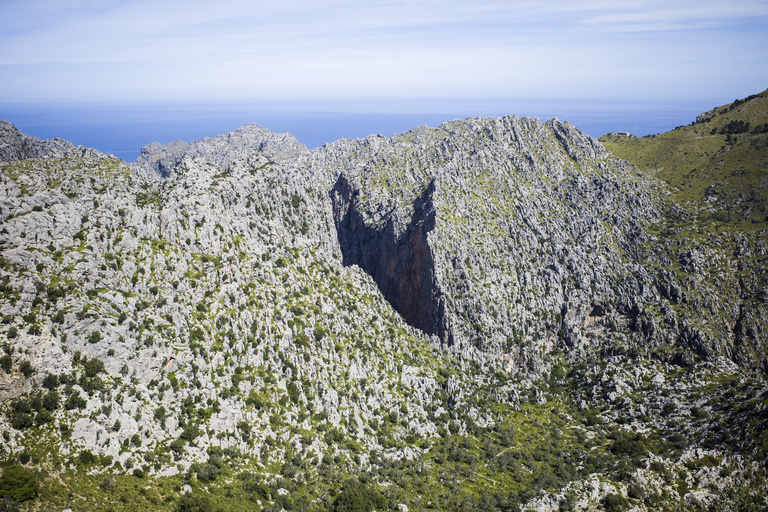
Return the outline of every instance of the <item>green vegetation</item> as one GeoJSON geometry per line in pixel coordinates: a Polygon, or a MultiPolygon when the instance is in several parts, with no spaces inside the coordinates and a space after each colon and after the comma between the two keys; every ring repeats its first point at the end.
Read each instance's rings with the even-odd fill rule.
{"type": "MultiPolygon", "coordinates": [[[[568,178],[561,183],[546,173],[516,176],[488,164],[467,184],[441,184],[442,212],[461,238],[481,241],[446,267],[446,307],[457,307],[456,326],[473,333],[467,343],[494,355],[485,359],[443,350],[439,342],[408,326],[357,268],[343,268],[327,240],[313,239],[319,216],[314,200],[328,195],[290,168],[258,160],[223,171],[208,165],[187,169],[183,187],[174,181],[126,185],[125,168],[105,161],[35,162],[2,164],[4,182],[30,196],[51,185],[82,207],[64,241],[41,231],[26,234],[23,258],[0,260],[0,293],[8,305],[0,329],[6,340],[0,362],[3,379],[29,388],[0,405],[6,429],[0,441],[0,508],[27,510],[200,511],[308,511],[433,510],[517,511],[533,500],[557,497],[559,510],[570,510],[586,495],[593,510],[683,510],[693,489],[712,493],[716,502],[756,507],[767,486],[764,461],[768,455],[768,395],[755,376],[690,351],[711,341],[690,327],[690,346],[654,333],[661,323],[718,318],[704,293],[692,283],[674,279],[642,294],[662,296],[644,311],[612,311],[590,298],[622,295],[617,287],[634,287],[631,274],[606,283],[576,275],[578,267],[594,270],[625,251],[637,251],[650,272],[673,272],[694,280],[699,261],[689,236],[715,216],[733,229],[733,212],[696,197],[698,185],[659,170],[692,215],[668,202],[675,216],[620,245],[609,213],[578,226],[561,223],[583,198],[569,184],[603,180],[600,171],[543,147],[532,147],[521,163],[549,161],[568,178]],[[583,341],[570,338],[573,310],[582,306],[591,308],[583,341]],[[525,194],[539,190],[543,214],[529,216],[525,194]],[[566,295],[562,309],[548,309],[557,295],[566,295]],[[512,229],[516,221],[531,223],[531,233],[512,229]],[[466,212],[452,205],[489,205],[466,212]],[[559,227],[577,235],[557,239],[559,227]],[[548,283],[531,269],[550,271],[548,283]],[[54,367],[42,362],[61,357],[54,367]],[[700,224],[686,226],[693,214],[700,224]]],[[[420,129],[395,137],[405,156],[387,155],[384,144],[364,176],[363,209],[382,224],[394,203],[383,208],[372,198],[394,194],[409,217],[414,198],[425,196],[431,165],[462,164],[449,140],[453,130],[465,130],[466,159],[480,156],[473,147],[488,143],[488,136],[457,121],[438,129],[420,129]],[[420,155],[418,146],[426,140],[440,146],[438,154],[420,155]]],[[[698,124],[730,145],[729,154],[764,135],[758,119],[717,117],[752,108],[759,95],[698,124]]],[[[721,280],[748,278],[760,259],[716,260],[722,254],[735,254],[742,247],[723,237],[722,252],[705,259],[721,280]]],[[[617,188],[648,184],[631,177],[609,177],[617,188]]],[[[58,205],[34,210],[34,214],[54,216],[58,205]]],[[[759,331],[745,315],[742,332],[759,331]]],[[[447,237],[434,237],[435,256],[441,243],[453,244],[447,237]]],[[[745,333],[738,350],[751,347],[745,333]]],[[[457,168],[468,179],[475,168],[457,168]]],[[[535,136],[555,137],[543,127],[535,136]]]]}
{"type": "Polygon", "coordinates": [[[700,116],[698,121],[665,133],[639,138],[609,134],[599,138],[605,147],[618,157],[628,160],[655,177],[668,184],[672,193],[671,199],[679,205],[689,207],[698,217],[700,224],[718,223],[742,230],[763,229],[768,221],[768,169],[765,155],[768,148],[768,133],[765,129],[768,118],[768,90],[758,94],[715,109],[700,116]]]}
{"type": "Polygon", "coordinates": [[[12,464],[8,465],[0,465],[2,472],[0,475],[0,498],[9,499],[18,502],[23,502],[35,498],[38,494],[39,483],[37,478],[33,472],[17,464],[12,464]]]}

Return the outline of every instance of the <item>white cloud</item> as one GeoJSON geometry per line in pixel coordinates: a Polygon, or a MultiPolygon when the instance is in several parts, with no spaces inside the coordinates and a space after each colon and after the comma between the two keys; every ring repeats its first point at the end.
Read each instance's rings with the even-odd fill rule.
{"type": "Polygon", "coordinates": [[[84,97],[124,98],[141,96],[198,98],[233,97],[408,95],[551,95],[663,94],[666,82],[692,87],[712,69],[726,67],[752,81],[767,81],[766,60],[767,34],[748,35],[739,30],[740,24],[767,21],[767,2],[749,0],[733,3],[698,1],[568,2],[563,0],[518,2],[491,0],[475,2],[448,0],[355,2],[348,0],[317,2],[290,0],[269,3],[228,0],[159,1],[155,0],[54,2],[45,0],[6,3],[0,26],[0,96],[11,98],[77,95],[84,97]]]}

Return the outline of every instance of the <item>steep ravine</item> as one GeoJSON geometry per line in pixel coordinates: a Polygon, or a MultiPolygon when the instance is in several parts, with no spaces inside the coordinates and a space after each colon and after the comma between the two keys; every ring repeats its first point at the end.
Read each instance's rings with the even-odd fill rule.
{"type": "Polygon", "coordinates": [[[361,191],[354,187],[346,175],[342,173],[330,193],[338,239],[345,266],[357,265],[372,277],[387,300],[409,324],[430,335],[437,335],[444,345],[453,345],[453,337],[446,318],[443,294],[436,279],[432,249],[429,244],[428,234],[435,226],[435,211],[432,199],[435,189],[434,181],[430,183],[413,203],[414,210],[409,225],[398,235],[392,213],[378,225],[371,225],[354,206],[361,191]]]}

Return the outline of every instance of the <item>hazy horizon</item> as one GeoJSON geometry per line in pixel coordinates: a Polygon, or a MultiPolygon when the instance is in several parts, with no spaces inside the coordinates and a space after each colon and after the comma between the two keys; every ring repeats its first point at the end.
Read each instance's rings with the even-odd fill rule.
{"type": "Polygon", "coordinates": [[[583,102],[518,100],[504,104],[478,105],[462,108],[457,105],[443,107],[445,112],[395,112],[380,108],[378,112],[342,111],[323,111],[314,105],[214,104],[136,104],[72,103],[0,104],[0,119],[11,122],[24,133],[43,139],[57,137],[132,161],[139,155],[141,147],[155,141],[165,144],[179,138],[188,142],[232,131],[245,124],[254,123],[276,132],[289,132],[310,149],[343,138],[361,138],[371,134],[390,136],[423,124],[434,126],[453,119],[511,115],[534,117],[546,121],[554,117],[570,122],[593,137],[616,131],[627,131],[638,136],[663,132],[693,121],[697,115],[718,105],[701,102],[591,103],[583,102]]]}
{"type": "Polygon", "coordinates": [[[420,125],[473,116],[519,115],[568,120],[594,137],[617,129],[641,135],[662,132],[692,121],[698,113],[766,89],[768,81],[768,0],[743,0],[728,3],[712,0],[634,0],[619,3],[602,0],[509,2],[505,0],[443,0],[355,2],[348,0],[261,2],[242,1],[110,0],[103,2],[32,0],[3,3],[0,21],[0,116],[32,135],[44,138],[57,136],[100,149],[136,155],[140,146],[153,141],[193,140],[230,131],[250,121],[276,131],[289,131],[308,146],[375,133],[388,135],[420,125]]]}

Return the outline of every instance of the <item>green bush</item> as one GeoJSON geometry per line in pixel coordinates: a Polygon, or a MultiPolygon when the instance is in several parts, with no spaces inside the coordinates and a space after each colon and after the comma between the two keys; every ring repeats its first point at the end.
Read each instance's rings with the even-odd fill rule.
{"type": "Polygon", "coordinates": [[[47,374],[42,383],[43,387],[49,390],[55,390],[58,386],[59,382],[57,374],[47,374]]]}
{"type": "Polygon", "coordinates": [[[19,365],[19,369],[24,376],[28,378],[34,373],[34,369],[32,367],[30,362],[26,360],[22,361],[19,365]]]}
{"type": "Polygon", "coordinates": [[[56,314],[53,316],[52,321],[54,323],[63,324],[65,320],[65,315],[63,310],[58,310],[56,314]]]}
{"type": "Polygon", "coordinates": [[[65,403],[65,409],[69,410],[80,409],[86,407],[87,403],[78,393],[73,393],[69,397],[65,403]]]}
{"type": "Polygon", "coordinates": [[[28,413],[11,412],[10,415],[11,426],[15,429],[20,430],[28,428],[33,425],[33,415],[28,413]]]}
{"type": "Polygon", "coordinates": [[[194,441],[200,434],[200,430],[198,426],[193,424],[189,424],[184,427],[182,432],[180,438],[187,441],[194,441]]]}
{"type": "Polygon", "coordinates": [[[185,443],[182,439],[177,439],[173,441],[172,441],[169,446],[171,450],[177,453],[181,453],[183,452],[185,443]]]}
{"type": "Polygon", "coordinates": [[[213,506],[208,498],[198,495],[188,494],[181,497],[178,501],[176,507],[176,512],[213,512],[214,510],[213,506]]]}
{"type": "Polygon", "coordinates": [[[637,456],[643,456],[648,452],[645,439],[642,435],[630,433],[622,430],[618,430],[613,434],[614,440],[609,450],[616,455],[637,456]]]}
{"type": "Polygon", "coordinates": [[[104,363],[98,359],[95,358],[85,361],[84,365],[85,373],[86,377],[92,378],[103,372],[105,370],[104,363]]]}
{"type": "Polygon", "coordinates": [[[96,463],[98,459],[90,450],[84,450],[80,452],[78,457],[80,464],[84,465],[88,465],[96,463]]]}
{"type": "Polygon", "coordinates": [[[4,354],[0,359],[0,367],[3,371],[7,373],[11,371],[10,370],[12,366],[12,359],[10,355],[6,354],[4,354]]]}
{"type": "Polygon", "coordinates": [[[2,476],[0,474],[0,497],[7,498],[20,502],[35,498],[38,493],[39,484],[33,472],[19,465],[11,465],[3,468],[2,476]]]}
{"type": "Polygon", "coordinates": [[[209,463],[200,466],[197,471],[197,476],[198,480],[205,483],[214,481],[218,476],[220,472],[219,468],[213,464],[209,463]]]}
{"type": "Polygon", "coordinates": [[[41,426],[50,423],[54,418],[48,410],[44,409],[36,414],[35,421],[36,425],[41,426]]]}
{"type": "Polygon", "coordinates": [[[606,512],[621,511],[626,508],[627,503],[626,499],[622,496],[617,494],[608,494],[603,498],[602,503],[605,508],[606,512]]]}
{"type": "Polygon", "coordinates": [[[336,512],[370,512],[376,510],[382,510],[386,508],[386,500],[376,489],[368,486],[364,483],[358,480],[350,479],[344,485],[342,490],[333,503],[333,510],[336,512]]]}

